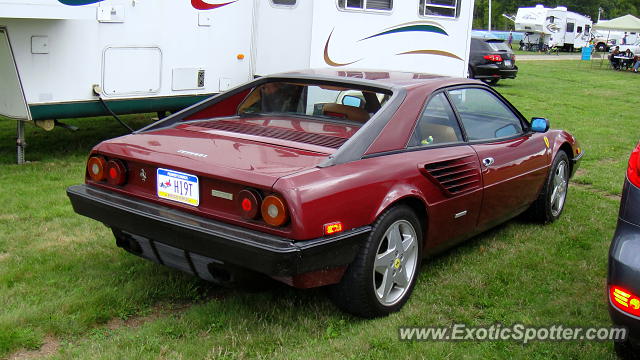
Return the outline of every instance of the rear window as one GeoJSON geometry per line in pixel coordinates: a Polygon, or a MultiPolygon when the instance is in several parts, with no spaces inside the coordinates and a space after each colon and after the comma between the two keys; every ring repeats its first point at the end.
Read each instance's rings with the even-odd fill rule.
{"type": "Polygon", "coordinates": [[[280,114],[297,115],[344,120],[361,123],[368,121],[385,103],[390,97],[390,93],[379,92],[337,85],[309,84],[290,82],[271,82],[255,87],[238,106],[238,115],[258,114],[262,115],[269,114],[280,114]]]}
{"type": "Polygon", "coordinates": [[[511,50],[507,44],[504,41],[500,40],[487,40],[486,43],[492,51],[509,51],[511,50]]]}

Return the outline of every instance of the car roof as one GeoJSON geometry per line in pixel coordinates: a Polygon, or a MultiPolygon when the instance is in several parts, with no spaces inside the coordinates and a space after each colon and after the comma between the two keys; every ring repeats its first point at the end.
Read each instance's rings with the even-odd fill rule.
{"type": "Polygon", "coordinates": [[[360,85],[387,88],[404,88],[429,87],[434,89],[444,87],[462,84],[477,84],[477,81],[461,78],[431,74],[383,70],[359,69],[338,69],[323,68],[319,69],[309,69],[276,74],[267,76],[267,78],[282,78],[344,82],[356,85],[360,85]]]}

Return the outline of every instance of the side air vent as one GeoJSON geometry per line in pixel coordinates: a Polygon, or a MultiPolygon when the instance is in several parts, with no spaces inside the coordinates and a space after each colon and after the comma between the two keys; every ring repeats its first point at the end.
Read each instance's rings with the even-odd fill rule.
{"type": "Polygon", "coordinates": [[[272,138],[309,144],[337,149],[345,143],[348,139],[340,137],[322,134],[318,134],[282,128],[272,127],[262,125],[245,123],[234,121],[227,121],[219,120],[217,121],[208,121],[195,123],[191,125],[215,130],[272,138]]]}
{"type": "Polygon", "coordinates": [[[439,184],[446,193],[451,196],[465,193],[481,188],[481,176],[478,162],[475,157],[464,157],[462,158],[448,160],[427,164],[424,167],[427,174],[438,184],[439,184]]]}

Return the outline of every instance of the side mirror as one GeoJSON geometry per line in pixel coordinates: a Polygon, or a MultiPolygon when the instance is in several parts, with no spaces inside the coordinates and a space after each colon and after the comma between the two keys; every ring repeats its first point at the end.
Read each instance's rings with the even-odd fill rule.
{"type": "Polygon", "coordinates": [[[343,105],[355,107],[360,108],[362,104],[362,99],[359,98],[355,96],[347,95],[343,97],[342,102],[343,105]]]}
{"type": "Polygon", "coordinates": [[[532,118],[531,123],[531,129],[533,132],[544,133],[548,131],[550,127],[550,123],[548,122],[550,121],[545,118],[532,118]]]}

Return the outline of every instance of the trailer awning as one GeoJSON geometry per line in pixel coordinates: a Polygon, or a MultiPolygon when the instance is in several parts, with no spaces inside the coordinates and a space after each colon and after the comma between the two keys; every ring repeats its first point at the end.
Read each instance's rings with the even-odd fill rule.
{"type": "Polygon", "coordinates": [[[597,30],[621,31],[634,32],[640,32],[640,19],[632,15],[628,14],[614,19],[608,20],[602,20],[593,26],[597,30]]]}

